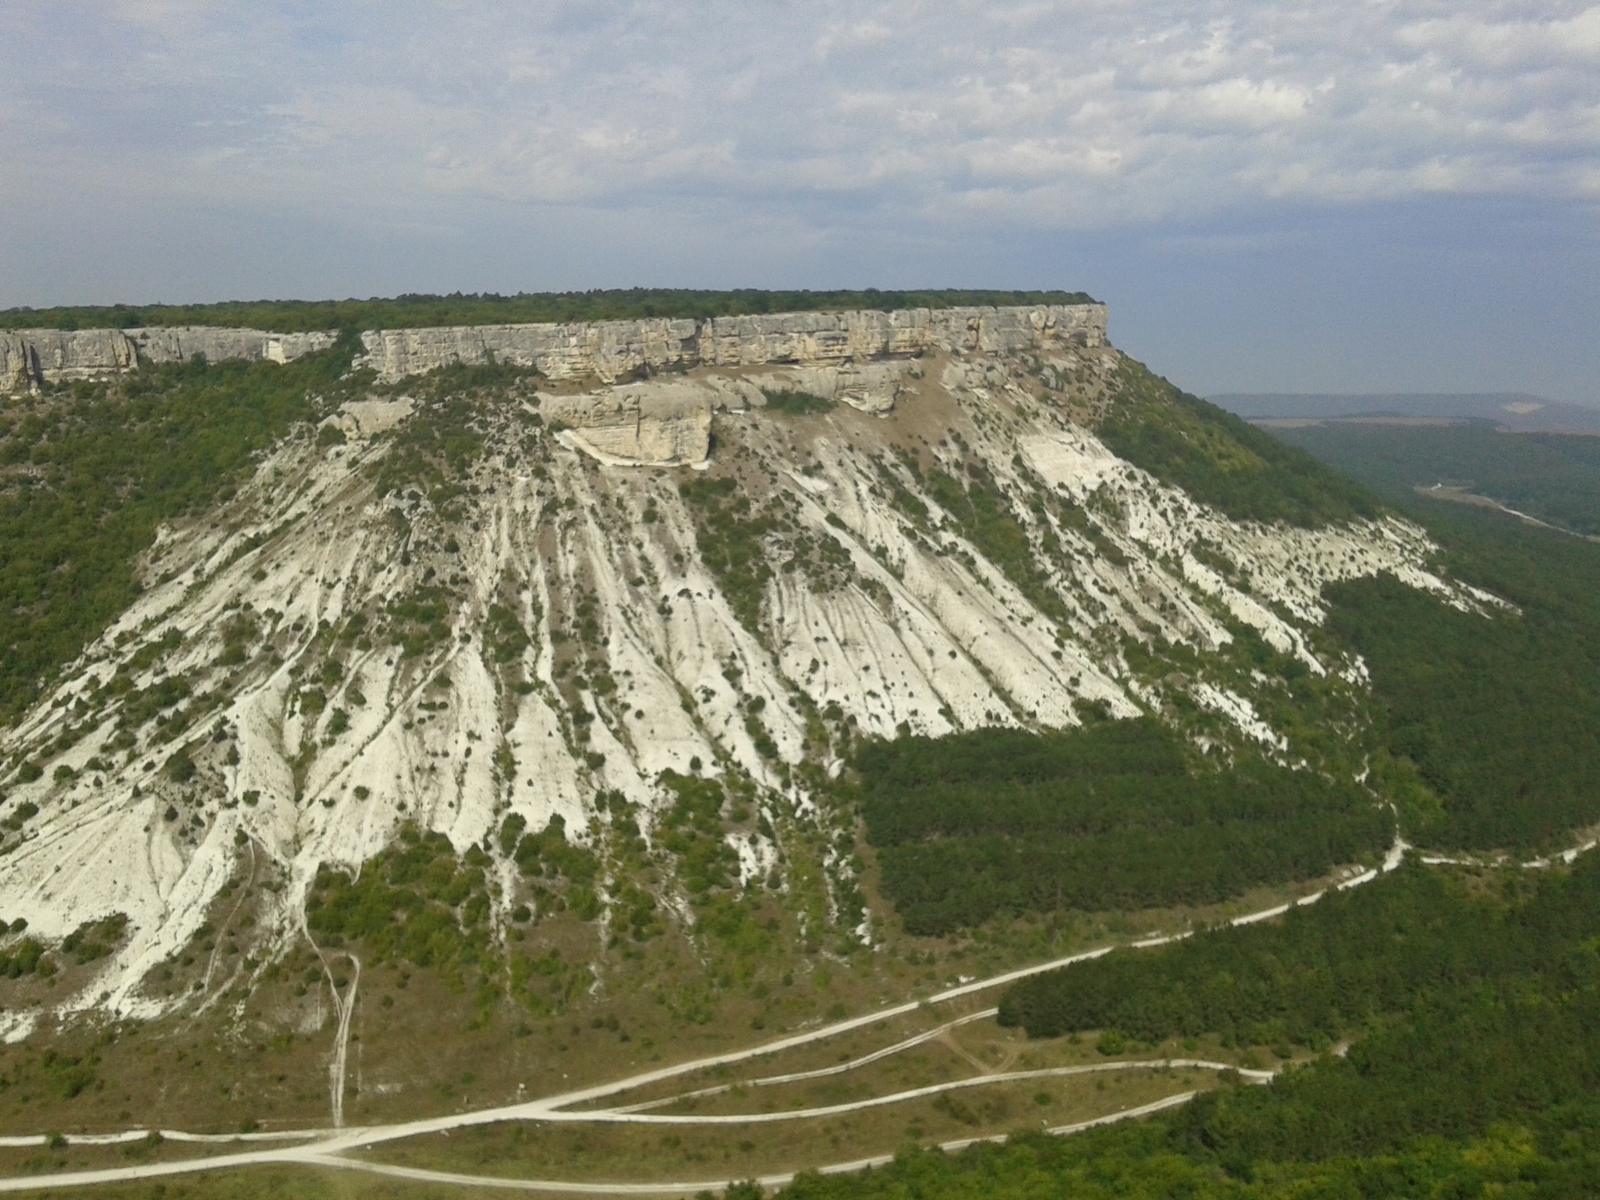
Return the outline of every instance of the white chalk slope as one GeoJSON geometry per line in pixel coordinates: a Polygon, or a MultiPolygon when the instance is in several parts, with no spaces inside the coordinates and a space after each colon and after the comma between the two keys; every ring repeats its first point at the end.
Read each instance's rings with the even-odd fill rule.
{"type": "MultiPolygon", "coordinates": [[[[252,968],[217,965],[202,997],[166,1001],[140,989],[145,974],[190,942],[227,879],[248,868],[282,883],[255,969],[300,928],[306,887],[321,863],[357,865],[388,845],[406,820],[445,833],[459,850],[484,841],[511,810],[539,829],[555,813],[581,838],[599,790],[615,789],[651,810],[663,769],[743,772],[760,785],[763,804],[814,805],[804,774],[807,707],[890,737],[900,725],[931,735],[988,724],[1071,725],[1085,700],[1131,717],[1180,687],[1234,733],[1294,762],[1297,750],[1259,716],[1252,692],[1268,682],[1226,667],[1180,679],[1130,668],[1124,647],[1158,638],[1212,652],[1229,641],[1229,621],[1255,627],[1272,646],[1360,686],[1360,663],[1319,658],[1311,643],[1324,582],[1388,571],[1464,606],[1484,603],[1432,574],[1422,531],[1394,518],[1311,531],[1233,522],[1115,457],[1037,383],[1040,361],[1007,354],[932,355],[894,369],[905,377],[892,401],[792,418],[763,407],[747,373],[700,369],[674,378],[675,396],[698,387],[714,416],[710,471],[610,464],[532,418],[542,400],[509,398],[480,412],[486,450],[450,500],[409,487],[379,498],[373,476],[409,423],[432,418],[404,397],[356,404],[337,419],[348,440],[331,447],[308,429],[280,446],[243,490],[214,512],[163,533],[143,565],[149,588],[0,746],[2,759],[44,762],[41,779],[6,783],[9,807],[39,806],[0,861],[0,918],[27,917],[30,934],[59,939],[86,921],[125,912],[132,938],[62,1009],[104,1008],[142,1016],[216,995],[252,968]],[[836,539],[851,565],[824,585],[803,570],[775,570],[753,631],[697,553],[696,510],[679,496],[680,483],[731,471],[757,507],[777,496],[794,527],[767,546],[777,568],[800,537],[836,539]],[[1047,616],[956,530],[903,452],[961,475],[964,462],[981,460],[1034,540],[1053,535],[1061,553],[1037,556],[1061,605],[1047,616]],[[390,603],[420,598],[442,604],[447,635],[408,657],[390,603]],[[181,676],[189,694],[118,736],[118,718],[136,694],[181,676]],[[125,693],[106,686],[135,655],[175,629],[177,648],[146,655],[125,693]],[[1090,519],[1077,527],[1030,500],[1048,491],[1090,519]],[[181,748],[195,765],[194,777],[174,780],[167,762],[181,748]],[[71,749],[47,758],[42,749],[70,728],[80,732],[71,749]],[[505,651],[508,621],[529,637],[505,651]],[[587,661],[557,674],[578,643],[587,661]],[[920,528],[904,497],[926,506],[920,528]],[[763,727],[778,753],[757,749],[763,727]]],[[[1116,352],[1061,350],[1053,368],[1104,381],[1116,352]]],[[[767,874],[778,858],[766,837],[739,841],[742,869],[767,874]]],[[[10,1013],[7,1036],[23,1035],[39,1014],[10,1013]]]]}

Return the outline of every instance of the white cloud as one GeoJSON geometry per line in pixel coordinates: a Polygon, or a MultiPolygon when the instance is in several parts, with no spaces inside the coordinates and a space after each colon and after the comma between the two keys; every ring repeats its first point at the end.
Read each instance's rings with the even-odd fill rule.
{"type": "MultiPolygon", "coordinates": [[[[412,0],[234,5],[188,0],[21,0],[7,7],[11,29],[0,53],[0,111],[11,163],[31,163],[46,186],[122,188],[132,197],[310,212],[375,207],[439,214],[464,197],[516,204],[659,208],[733,203],[774,216],[848,202],[853,219],[999,220],[1032,227],[1098,227],[1214,212],[1276,199],[1347,202],[1438,194],[1511,193],[1576,200],[1594,195],[1600,148],[1600,6],[1533,0],[1332,0],[1296,8],[1146,0],[998,5],[970,0],[869,3],[706,0],[468,4],[412,0]]],[[[28,185],[14,169],[0,191],[28,185]]]]}

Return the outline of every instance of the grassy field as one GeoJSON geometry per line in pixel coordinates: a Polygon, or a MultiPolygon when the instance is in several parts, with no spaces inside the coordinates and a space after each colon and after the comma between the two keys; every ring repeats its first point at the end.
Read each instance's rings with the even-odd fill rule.
{"type": "MultiPolygon", "coordinates": [[[[913,938],[888,928],[879,947],[850,954],[803,953],[793,938],[759,976],[721,975],[675,933],[608,958],[598,988],[583,987],[562,1013],[538,1017],[505,996],[490,1001],[439,971],[365,961],[352,1030],[345,1112],[350,1123],[382,1123],[488,1107],[619,1078],[658,1066],[757,1045],[827,1019],[840,1019],[928,995],[958,983],[1115,941],[1227,919],[1315,891],[1321,881],[1260,889],[1223,906],[996,923],[950,938],[913,938]],[[451,1039],[448,1059],[434,1052],[443,1034],[451,1039]]],[[[211,1134],[325,1125],[330,1105],[326,1066],[333,1042],[332,1006],[311,952],[304,945],[251,989],[236,991],[200,1019],[183,1012],[155,1021],[60,1029],[47,1020],[28,1041],[0,1047],[0,1119],[9,1133],[110,1133],[141,1124],[211,1134]]],[[[992,992],[752,1061],[745,1078],[813,1069],[864,1053],[995,1002],[992,992]]],[[[588,926],[547,922],[529,952],[560,944],[577,963],[588,926]]],[[[47,1002],[58,990],[26,977],[0,983],[6,1005],[47,1002]]],[[[707,1072],[628,1095],[633,1102],[727,1081],[707,1072]]]]}
{"type": "Polygon", "coordinates": [[[362,1155],[370,1160],[425,1169],[510,1177],[607,1181],[662,1181],[736,1179],[888,1154],[909,1143],[927,1144],[1079,1122],[1192,1089],[1215,1086],[1216,1077],[1209,1072],[1176,1070],[991,1085],[842,1115],[744,1126],[690,1126],[576,1125],[530,1122],[483,1126],[381,1146],[362,1155]]]}
{"type": "MultiPolygon", "coordinates": [[[[502,1188],[473,1188],[390,1179],[365,1173],[304,1166],[226,1170],[160,1180],[96,1185],[90,1194],[102,1200],[475,1200],[492,1196],[502,1200],[508,1193],[502,1188]]],[[[60,1197],[63,1193],[57,1190],[14,1193],[32,1200],[60,1197]]]]}
{"type": "MultiPolygon", "coordinates": [[[[729,1090],[653,1108],[652,1113],[692,1117],[797,1112],[794,1119],[711,1125],[544,1120],[485,1124],[380,1144],[357,1155],[367,1161],[419,1169],[501,1177],[633,1182],[736,1179],[894,1153],[904,1145],[937,1143],[1082,1122],[1183,1092],[1217,1086],[1221,1077],[1211,1070],[1167,1067],[988,1082],[832,1115],[800,1116],[797,1110],[839,1104],[959,1080],[981,1080],[986,1073],[1135,1061],[1109,1058],[1086,1037],[1028,1041],[985,1016],[946,1029],[955,1013],[923,1008],[803,1048],[690,1075],[647,1089],[670,1096],[721,1085],[729,1090]],[[772,1074],[833,1066],[930,1030],[940,1036],[838,1075],[754,1089],[740,1083],[772,1074]]],[[[201,1146],[154,1140],[121,1146],[90,1146],[66,1142],[0,1151],[0,1170],[11,1177],[169,1162],[266,1147],[232,1142],[201,1146]]],[[[276,1195],[300,1174],[262,1165],[144,1183],[144,1195],[210,1197],[276,1195]]],[[[387,1195],[396,1184],[351,1172],[319,1167],[317,1190],[296,1194],[387,1195]]],[[[1128,1048],[1138,1060],[1182,1055],[1246,1063],[1250,1054],[1231,1053],[1208,1041],[1128,1048]]],[[[648,1090],[609,1097],[608,1105],[636,1104],[648,1090]]]]}

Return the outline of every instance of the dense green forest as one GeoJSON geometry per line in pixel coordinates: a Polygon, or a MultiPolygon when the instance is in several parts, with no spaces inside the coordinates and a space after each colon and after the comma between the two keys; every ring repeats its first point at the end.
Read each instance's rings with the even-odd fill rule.
{"type": "Polygon", "coordinates": [[[1287,1044],[1320,1048],[1374,1019],[1407,1008],[1421,996],[1517,978],[1545,978],[1574,968],[1571,950],[1594,933],[1595,914],[1600,912],[1600,856],[1588,855],[1570,878],[1546,879],[1529,900],[1514,902],[1498,895],[1475,894],[1465,882],[1424,866],[1410,865],[1364,887],[1329,894],[1316,904],[1294,908],[1280,921],[1217,929],[1156,950],[1118,950],[1105,957],[1023,981],[1007,992],[1000,1005],[1000,1022],[1040,1037],[1103,1028],[1146,1041],[1216,1032],[1243,1045],[1287,1044]]]}
{"type": "Polygon", "coordinates": [[[1600,1193],[1600,946],[1594,915],[1600,911],[1600,855],[1589,854],[1568,871],[1446,880],[1413,868],[1301,911],[1280,924],[1211,931],[1157,951],[1122,951],[1018,985],[1003,1001],[1002,1013],[1048,1021],[1052,1028],[1088,1028],[1091,1020],[1153,1037],[1193,1030],[1269,1033],[1275,1021],[1260,1014],[1336,1013],[1315,1034],[1349,1029],[1363,1034],[1343,1055],[1327,1054],[1263,1087],[1225,1086],[1169,1114],[1060,1139],[1021,1133],[1004,1146],[978,1145],[956,1155],[910,1149],[885,1168],[853,1176],[803,1176],[781,1194],[789,1200],[934,1200],[1134,1197],[1343,1198],[1506,1196],[1587,1197],[1600,1193]]]}
{"type": "Polygon", "coordinates": [[[1151,718],[1093,721],[1078,730],[1040,734],[992,728],[936,739],[912,737],[866,743],[852,756],[853,789],[881,863],[883,887],[910,933],[941,934],[1000,915],[1063,910],[1106,910],[1219,901],[1262,883],[1306,878],[1384,847],[1393,835],[1390,818],[1360,787],[1250,759],[1228,769],[1190,756],[1180,736],[1151,718]]]}
{"type": "MultiPolygon", "coordinates": [[[[1414,764],[1423,782],[1443,802],[1436,818],[1406,833],[1420,844],[1458,848],[1532,850],[1560,843],[1576,828],[1600,820],[1600,612],[1562,609],[1534,588],[1516,589],[1526,603],[1521,614],[1482,615],[1460,612],[1388,575],[1331,586],[1329,628],[1366,660],[1390,753],[1414,764]]],[[[1600,570],[1589,575],[1600,586],[1600,570]]]]}
{"type": "MultiPolygon", "coordinates": [[[[1064,1138],[1021,1131],[1002,1145],[980,1143],[955,1154],[908,1147],[887,1166],[855,1174],[804,1174],[776,1194],[781,1200],[1414,1200],[1466,1200],[1470,1198],[1589,1200],[1600,1192],[1600,1103],[1588,1100],[1546,1109],[1521,1121],[1498,1124],[1479,1136],[1461,1140],[1416,1138],[1377,1154],[1310,1161],[1234,1161],[1231,1175],[1214,1154],[1188,1152],[1173,1143],[1170,1120],[1158,1118],[1064,1138]]],[[[728,1200],[756,1200],[760,1189],[747,1183],[728,1190],[728,1200]]]]}
{"type": "Polygon", "coordinates": [[[653,288],[635,288],[554,293],[420,295],[329,301],[267,300],[207,304],[79,306],[43,309],[17,308],[0,311],[0,328],[128,328],[152,326],[208,325],[259,328],[282,332],[339,329],[405,328],[450,325],[567,322],[664,317],[702,318],[715,316],[810,311],[881,310],[972,306],[1075,305],[1095,302],[1083,292],[974,290],[969,289],[776,291],[758,289],[712,290],[653,288]]]}
{"type": "MultiPolygon", "coordinates": [[[[1531,849],[1559,842],[1573,829],[1600,819],[1600,545],[1491,511],[1429,499],[1394,485],[1382,465],[1348,469],[1371,480],[1404,515],[1423,524],[1442,549],[1440,564],[1448,574],[1516,605],[1514,614],[1486,606],[1483,614],[1462,613],[1391,578],[1350,581],[1328,589],[1330,631],[1366,661],[1390,753],[1412,763],[1443,806],[1438,820],[1404,831],[1413,842],[1454,847],[1531,849]]],[[[1518,448],[1529,435],[1487,435],[1493,447],[1518,448]]],[[[1600,510],[1574,510],[1574,521],[1600,518],[1600,510]]],[[[1434,437],[1453,433],[1446,428],[1412,431],[1434,437]]],[[[1514,474],[1524,468],[1503,457],[1500,466],[1514,474]]]]}
{"type": "Polygon", "coordinates": [[[1111,407],[1096,431],[1112,452],[1238,520],[1281,521],[1304,527],[1318,527],[1331,522],[1378,515],[1382,506],[1365,488],[1235,416],[1179,389],[1131,359],[1118,364],[1111,407]]]}
{"type": "Polygon", "coordinates": [[[349,366],[353,342],[346,338],[338,348],[283,366],[270,363],[194,363],[153,368],[113,380],[75,383],[14,400],[0,413],[0,723],[14,722],[56,671],[133,601],[141,589],[132,566],[163,521],[210,506],[253,469],[254,456],[270,447],[295,423],[318,415],[317,395],[334,404],[365,381],[341,378],[349,366]]]}
{"type": "Polygon", "coordinates": [[[1386,493],[1399,493],[1401,499],[1416,486],[1431,487],[1436,484],[1469,489],[1529,515],[1583,534],[1600,535],[1600,436],[1572,434],[1498,432],[1488,421],[1476,421],[1453,426],[1403,426],[1340,422],[1294,428],[1276,428],[1271,432],[1281,441],[1299,447],[1340,472],[1386,493]]]}

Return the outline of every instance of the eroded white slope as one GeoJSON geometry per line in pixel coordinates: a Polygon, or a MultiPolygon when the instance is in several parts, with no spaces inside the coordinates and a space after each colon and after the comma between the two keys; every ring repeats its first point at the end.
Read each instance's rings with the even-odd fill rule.
{"type": "MultiPolygon", "coordinates": [[[[348,443],[323,449],[309,432],[282,446],[241,493],[204,520],[165,532],[145,563],[149,589],[6,741],[3,752],[47,764],[43,778],[9,786],[12,803],[39,805],[0,871],[0,916],[27,915],[31,933],[54,939],[114,911],[129,915],[132,939],[67,1007],[149,1014],[170,1003],[140,989],[146,974],[192,941],[226,881],[244,874],[277,887],[276,923],[255,968],[299,932],[306,889],[323,863],[354,868],[392,842],[405,821],[499,853],[490,835],[511,811],[539,829],[555,814],[581,839],[600,791],[613,789],[650,810],[661,804],[660,772],[702,769],[754,779],[766,803],[804,814],[814,803],[791,768],[828,750],[806,739],[818,715],[869,734],[942,733],[989,724],[1073,725],[1083,701],[1134,716],[1174,685],[1131,671],[1123,647],[1160,639],[1215,651],[1238,621],[1316,670],[1359,675],[1358,664],[1320,659],[1306,635],[1324,616],[1318,595],[1325,582],[1387,571],[1463,606],[1485,603],[1426,570],[1431,547],[1418,529],[1394,518],[1314,531],[1234,523],[1124,462],[1025,384],[1025,371],[1009,359],[978,356],[927,362],[922,386],[881,417],[845,408],[797,419],[742,404],[760,388],[726,373],[692,375],[672,386],[704,389],[717,413],[712,475],[735,470],[754,507],[776,502],[787,525],[767,539],[774,570],[752,630],[698,550],[705,515],[679,493],[693,471],[607,466],[530,425],[514,404],[482,413],[487,452],[442,511],[414,487],[378,497],[371,475],[405,421],[430,419],[406,402],[368,401],[340,418],[348,443]],[[929,471],[959,477],[980,462],[1034,547],[1042,582],[1021,586],[939,504],[929,471]],[[392,605],[422,598],[442,605],[441,635],[408,656],[392,605]],[[798,539],[832,539],[849,562],[827,581],[781,565],[798,539]],[[134,697],[181,676],[186,698],[117,731],[134,697]],[[181,644],[128,674],[136,654],[171,629],[181,644]],[[494,631],[509,621],[528,636],[508,657],[494,631]],[[256,626],[242,657],[227,650],[241,620],[256,626]],[[195,766],[191,779],[169,765],[180,749],[195,766]],[[80,737],[59,754],[45,750],[70,728],[80,737]],[[180,736],[165,737],[176,713],[192,714],[180,736]],[[121,667],[132,690],[108,688],[121,667]]],[[[1246,676],[1190,679],[1189,694],[1253,742],[1290,749],[1256,714],[1246,676]]],[[[763,838],[736,846],[747,876],[772,871],[777,848],[763,838]]],[[[249,972],[238,959],[213,971],[208,997],[249,972]]],[[[32,1021],[10,1013],[13,1037],[32,1021]]]]}

